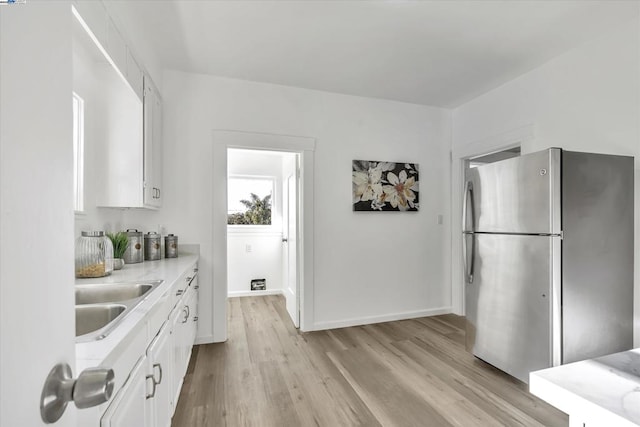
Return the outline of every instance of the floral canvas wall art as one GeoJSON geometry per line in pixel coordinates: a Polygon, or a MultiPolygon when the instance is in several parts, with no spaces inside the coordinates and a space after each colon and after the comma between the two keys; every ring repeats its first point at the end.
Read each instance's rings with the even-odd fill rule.
{"type": "Polygon", "coordinates": [[[353,211],[419,211],[419,171],[418,164],[375,161],[353,160],[352,167],[352,177],[353,211]]]}

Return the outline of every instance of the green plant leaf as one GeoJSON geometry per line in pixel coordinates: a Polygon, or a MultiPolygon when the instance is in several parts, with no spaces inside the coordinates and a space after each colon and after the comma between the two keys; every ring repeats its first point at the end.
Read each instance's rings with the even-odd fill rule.
{"type": "Polygon", "coordinates": [[[106,233],[107,237],[111,240],[113,246],[114,252],[114,258],[123,258],[124,254],[129,246],[129,241],[128,236],[125,232],[121,232],[115,233],[106,233]]]}

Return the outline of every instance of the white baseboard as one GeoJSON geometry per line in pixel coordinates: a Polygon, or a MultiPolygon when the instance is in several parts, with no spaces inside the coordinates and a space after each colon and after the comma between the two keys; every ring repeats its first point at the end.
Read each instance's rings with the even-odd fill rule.
{"type": "Polygon", "coordinates": [[[314,330],[336,329],[339,328],[379,323],[400,320],[402,320],[446,314],[452,313],[452,307],[448,306],[439,308],[391,314],[379,316],[372,316],[335,321],[319,322],[314,323],[314,330]]]}
{"type": "Polygon", "coordinates": [[[232,291],[228,292],[228,298],[238,297],[255,296],[278,295],[282,295],[284,290],[278,289],[273,290],[267,290],[245,291],[232,291]]]}

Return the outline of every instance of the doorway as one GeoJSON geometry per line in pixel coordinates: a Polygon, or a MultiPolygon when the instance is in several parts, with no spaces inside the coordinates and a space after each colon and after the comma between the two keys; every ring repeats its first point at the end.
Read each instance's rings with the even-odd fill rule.
{"type": "Polygon", "coordinates": [[[516,146],[508,149],[498,151],[471,157],[467,159],[465,171],[467,168],[471,168],[511,158],[520,156],[521,152],[520,146],[516,146]]]}
{"type": "Polygon", "coordinates": [[[296,155],[295,162],[295,168],[286,176],[285,193],[286,203],[284,204],[285,215],[283,239],[284,246],[283,263],[283,271],[285,278],[283,285],[286,304],[286,308],[296,328],[299,327],[299,296],[298,286],[299,280],[297,264],[297,249],[298,251],[297,239],[299,224],[298,192],[300,187],[299,182],[299,160],[296,155]]]}
{"type": "Polygon", "coordinates": [[[204,319],[200,325],[211,334],[206,342],[224,342],[228,339],[227,322],[228,300],[227,261],[227,148],[233,148],[267,150],[294,153],[298,154],[299,164],[299,188],[297,204],[299,208],[299,226],[297,238],[297,264],[299,313],[300,331],[314,331],[314,212],[314,160],[316,140],[310,137],[232,130],[212,130],[212,186],[210,212],[211,233],[209,243],[202,250],[204,263],[208,261],[209,265],[203,268],[203,277],[210,273],[211,286],[202,289],[201,299],[210,303],[212,308],[211,317],[204,319]]]}
{"type": "Polygon", "coordinates": [[[299,154],[292,152],[251,149],[227,148],[227,297],[283,295],[288,315],[296,329],[300,325],[298,240],[300,208],[298,202],[300,198],[299,154]]]}

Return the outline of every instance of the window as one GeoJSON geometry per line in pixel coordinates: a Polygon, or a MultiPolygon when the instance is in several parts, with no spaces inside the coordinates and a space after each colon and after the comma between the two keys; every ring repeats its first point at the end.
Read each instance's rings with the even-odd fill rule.
{"type": "Polygon", "coordinates": [[[73,112],[73,149],[74,173],[73,177],[74,181],[74,210],[81,213],[84,209],[83,186],[84,176],[83,172],[84,156],[84,102],[82,98],[75,93],[72,94],[73,112]]]}
{"type": "Polygon", "coordinates": [[[273,199],[274,179],[270,177],[253,177],[249,176],[241,177],[232,177],[228,178],[228,225],[266,225],[268,226],[272,224],[272,207],[273,199]]]}

